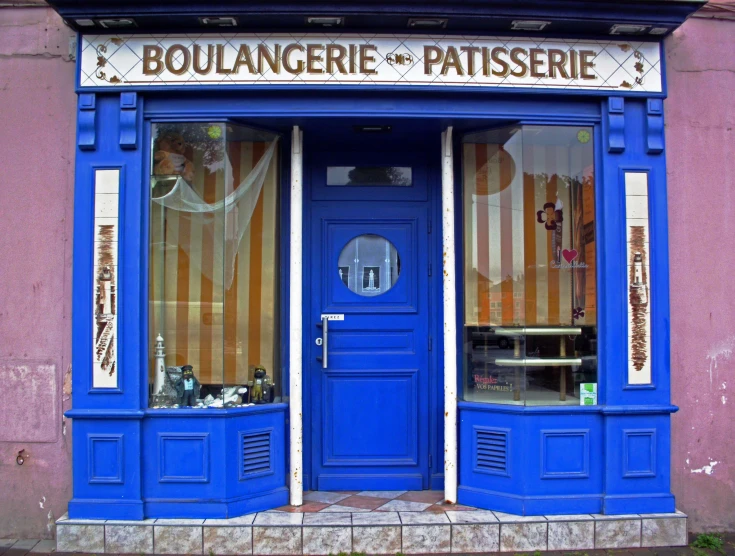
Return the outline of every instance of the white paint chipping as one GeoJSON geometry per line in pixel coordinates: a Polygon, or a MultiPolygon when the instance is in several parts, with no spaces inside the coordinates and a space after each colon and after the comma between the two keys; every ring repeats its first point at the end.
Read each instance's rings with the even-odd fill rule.
{"type": "Polygon", "coordinates": [[[451,125],[442,135],[442,221],[443,243],[443,299],[444,321],[444,407],[445,411],[444,422],[444,467],[445,501],[452,503],[457,502],[457,417],[456,312],[455,261],[454,202],[454,188],[452,134],[451,125]]]}
{"type": "MultiPolygon", "coordinates": [[[[709,349],[706,356],[708,360],[708,371],[711,389],[713,382],[713,374],[718,370],[718,366],[720,362],[727,360],[731,358],[735,349],[735,336],[730,336],[730,337],[717,343],[709,349]]],[[[723,390],[725,387],[726,383],[723,383],[723,390]]]]}
{"type": "Polygon", "coordinates": [[[707,475],[712,475],[714,472],[714,467],[720,463],[716,461],[710,461],[710,463],[698,469],[692,469],[691,472],[693,474],[699,474],[703,473],[707,475]]]}
{"type": "Polygon", "coordinates": [[[289,374],[290,398],[289,402],[290,422],[290,504],[296,506],[303,505],[303,445],[302,400],[302,245],[303,153],[303,135],[298,126],[294,126],[292,134],[291,163],[290,224],[290,305],[289,309],[290,325],[290,339],[289,374]]]}
{"type": "Polygon", "coordinates": [[[44,506],[44,505],[46,501],[46,497],[44,495],[41,500],[39,502],[39,506],[41,509],[45,509],[44,506]]]}
{"type": "Polygon", "coordinates": [[[722,404],[725,405],[727,401],[727,397],[723,395],[721,398],[722,404]]]}

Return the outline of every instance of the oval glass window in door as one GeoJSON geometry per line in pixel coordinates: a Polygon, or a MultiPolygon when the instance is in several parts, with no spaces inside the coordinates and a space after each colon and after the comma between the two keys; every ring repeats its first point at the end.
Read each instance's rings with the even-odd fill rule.
{"type": "Polygon", "coordinates": [[[400,258],[394,245],[387,239],[376,234],[364,234],[353,239],[342,249],[338,261],[338,268],[339,278],[345,286],[358,295],[369,297],[380,295],[391,289],[398,280],[400,272],[400,258]]]}

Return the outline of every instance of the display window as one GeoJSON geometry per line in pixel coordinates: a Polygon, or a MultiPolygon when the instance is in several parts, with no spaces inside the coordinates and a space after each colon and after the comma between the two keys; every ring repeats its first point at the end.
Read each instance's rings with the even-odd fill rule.
{"type": "Polygon", "coordinates": [[[523,405],[593,405],[597,403],[597,315],[594,152],[592,127],[519,125],[468,135],[463,140],[464,287],[463,367],[465,401],[523,405]]]}
{"type": "Polygon", "coordinates": [[[224,408],[279,401],[281,396],[279,318],[279,156],[277,135],[219,121],[188,123],[160,123],[152,125],[149,251],[149,406],[153,408],[187,407],[200,408],[224,408]]]}

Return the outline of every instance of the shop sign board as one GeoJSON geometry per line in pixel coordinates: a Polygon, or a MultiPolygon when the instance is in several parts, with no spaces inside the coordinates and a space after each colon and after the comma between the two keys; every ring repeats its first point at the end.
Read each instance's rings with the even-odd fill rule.
{"type": "Polygon", "coordinates": [[[307,86],[322,85],[470,87],[582,90],[588,91],[661,93],[662,73],[659,42],[621,41],[446,35],[305,34],[261,34],[130,35],[88,35],[83,37],[79,67],[80,87],[221,86],[307,86]]]}

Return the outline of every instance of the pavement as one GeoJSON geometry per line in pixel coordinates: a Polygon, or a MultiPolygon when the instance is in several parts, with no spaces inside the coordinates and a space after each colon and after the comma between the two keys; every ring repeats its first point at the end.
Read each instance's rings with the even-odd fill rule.
{"type": "MultiPolygon", "coordinates": [[[[519,553],[512,556],[735,556],[735,533],[721,534],[724,542],[723,552],[685,547],[666,547],[631,549],[591,550],[582,551],[519,553]]],[[[0,556],[28,556],[47,555],[53,553],[57,556],[61,556],[69,553],[55,553],[55,540],[21,539],[0,539],[0,556]]],[[[508,556],[508,553],[487,553],[502,556],[508,556]]],[[[694,541],[696,535],[690,534],[690,543],[694,541]]]]}

